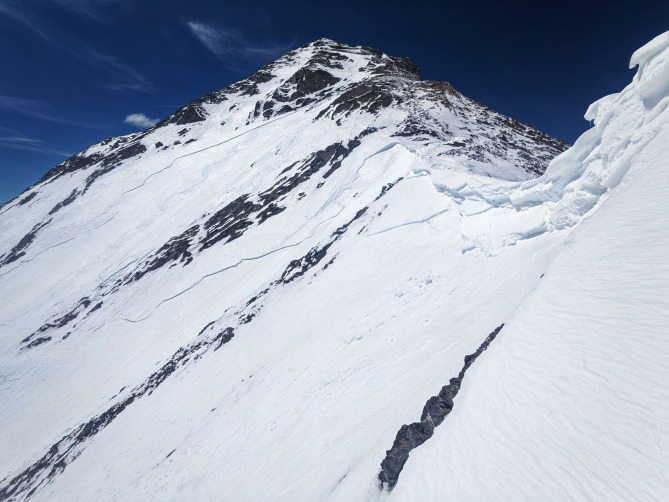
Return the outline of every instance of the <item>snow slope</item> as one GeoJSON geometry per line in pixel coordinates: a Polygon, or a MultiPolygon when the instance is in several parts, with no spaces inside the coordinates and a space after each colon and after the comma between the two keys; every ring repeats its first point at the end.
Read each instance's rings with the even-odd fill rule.
{"type": "Polygon", "coordinates": [[[667,188],[669,184],[669,73],[669,33],[663,34],[635,53],[630,66],[640,66],[633,82],[618,95],[609,96],[591,106],[586,117],[595,121],[595,127],[578,140],[574,148],[553,163],[539,184],[564,179],[567,172],[579,175],[556,208],[561,220],[568,209],[577,213],[591,206],[595,195],[611,188],[601,208],[565,239],[541,282],[509,321],[501,338],[472,370],[466,389],[448,421],[448,429],[439,430],[421,454],[411,457],[390,500],[405,500],[419,492],[421,500],[665,500],[669,494],[669,379],[667,327],[669,323],[669,233],[667,229],[667,188]],[[443,472],[451,473],[446,484],[439,478],[443,472]]]}
{"type": "Polygon", "coordinates": [[[666,341],[663,336],[669,310],[663,208],[667,151],[669,36],[665,34],[635,53],[638,75],[626,89],[597,103],[587,112],[596,124],[538,178],[548,160],[565,148],[557,141],[471,101],[446,84],[420,81],[413,62],[323,40],[292,52],[242,82],[193,102],[147,132],[97,144],[48,172],[43,181],[0,209],[0,395],[5,404],[0,412],[0,499],[15,500],[395,500],[663,499],[668,490],[666,341]],[[418,421],[425,402],[462,369],[463,361],[502,322],[505,328],[468,370],[451,412],[428,440],[412,450],[392,492],[379,486],[380,465],[402,425],[418,421]]]}

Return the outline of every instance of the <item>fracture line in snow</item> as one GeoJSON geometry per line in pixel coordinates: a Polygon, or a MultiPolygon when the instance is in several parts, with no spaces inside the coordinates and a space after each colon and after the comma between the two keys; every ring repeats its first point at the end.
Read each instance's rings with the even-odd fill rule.
{"type": "Polygon", "coordinates": [[[170,297],[164,299],[160,302],[144,316],[138,319],[132,319],[124,318],[123,320],[132,323],[137,323],[143,321],[149,317],[160,307],[164,304],[180,296],[196,287],[206,279],[237,267],[243,263],[249,261],[256,261],[283,250],[290,248],[296,247],[314,236],[317,228],[328,221],[337,217],[344,210],[343,206],[338,213],[318,223],[314,228],[311,234],[296,243],[288,244],[261,254],[256,256],[243,258],[233,264],[212,272],[206,274],[188,287],[170,297]]]}
{"type": "MultiPolygon", "coordinates": [[[[147,176],[142,183],[121,193],[109,207],[100,214],[106,214],[120,201],[123,196],[144,186],[151,178],[171,168],[177,161],[220,146],[259,129],[270,125],[276,122],[284,119],[302,110],[297,109],[267,122],[258,125],[220,142],[176,157],[165,167],[147,176]]],[[[17,206],[15,204],[4,209],[0,214],[2,214],[11,208],[17,206]]],[[[17,202],[20,200],[17,196],[17,202]]]]}
{"type": "Polygon", "coordinates": [[[327,207],[335,200],[340,198],[343,193],[352,189],[352,187],[359,178],[360,176],[360,171],[365,165],[368,160],[391,149],[396,146],[404,146],[399,143],[393,142],[386,145],[370,155],[363,160],[358,168],[352,181],[338,190],[328,198],[316,213],[316,215],[322,214],[327,207]]]}
{"type": "MultiPolygon", "coordinates": [[[[257,256],[239,259],[239,261],[232,265],[227,266],[203,276],[197,281],[185,289],[168,298],[164,299],[160,302],[144,316],[137,319],[132,319],[124,318],[125,322],[135,323],[142,322],[152,315],[163,304],[172,300],[191,290],[208,278],[237,267],[247,261],[253,261],[258,260],[280,251],[297,246],[310,239],[315,235],[316,229],[325,223],[337,217],[344,211],[343,205],[336,214],[316,224],[311,232],[308,236],[296,243],[285,245],[257,256]]],[[[383,189],[381,193],[373,202],[377,201],[382,196],[391,188],[395,186],[403,178],[399,178],[383,189]]],[[[374,154],[370,155],[368,158],[388,150],[398,143],[394,143],[379,150],[374,154]]],[[[364,210],[358,212],[353,219],[342,228],[345,228],[363,214],[368,206],[365,206],[364,210]]],[[[426,221],[429,221],[440,213],[430,216],[426,221]]]]}
{"type": "MultiPolygon", "coordinates": [[[[143,187],[148,180],[153,177],[172,167],[176,161],[209,150],[227,143],[259,129],[273,124],[278,121],[280,121],[303,110],[298,108],[281,116],[253,127],[225,140],[174,158],[170,164],[164,168],[151,174],[139,185],[133,188],[127,190],[121,193],[114,202],[112,206],[116,204],[120,199],[124,195],[140,188],[143,187]]],[[[304,113],[307,113],[318,107],[317,104],[308,108],[304,113]]]]}
{"type": "Polygon", "coordinates": [[[7,275],[16,270],[26,263],[28,263],[32,261],[43,253],[51,249],[67,243],[75,239],[77,237],[75,236],[66,240],[48,247],[36,254],[30,259],[24,260],[18,263],[17,266],[5,272],[0,273],[0,277],[7,275]]]}
{"type": "Polygon", "coordinates": [[[215,144],[191,152],[177,157],[172,160],[169,165],[151,174],[139,185],[133,188],[127,190],[121,193],[112,205],[116,204],[124,195],[140,188],[144,186],[149,179],[159,174],[172,167],[177,161],[217,147],[227,143],[263,127],[270,125],[291,115],[296,113],[301,110],[295,110],[275,119],[256,126],[234,136],[215,144]]]}
{"type": "Polygon", "coordinates": [[[449,209],[446,209],[439,211],[424,219],[407,222],[397,225],[381,230],[372,233],[366,234],[369,236],[373,236],[377,235],[393,230],[407,226],[416,224],[429,223],[435,218],[449,211],[449,209]]]}
{"type": "MultiPolygon", "coordinates": [[[[5,205],[0,206],[0,216],[9,210],[13,208],[18,206],[18,204],[21,200],[21,195],[31,189],[35,188],[36,184],[32,186],[27,188],[23,192],[4,204],[5,205]]],[[[32,204],[27,207],[29,207],[33,204],[32,204]]]]}
{"type": "MultiPolygon", "coordinates": [[[[32,257],[26,260],[24,260],[18,263],[17,266],[1,274],[0,273],[0,278],[14,271],[19,268],[23,265],[32,261],[42,254],[54,248],[62,245],[72,241],[72,240],[76,239],[77,235],[70,238],[56,244],[49,246],[37,253],[32,257]]],[[[84,231],[95,230],[99,229],[114,218],[118,213],[114,213],[116,214],[101,224],[93,228],[84,230],[84,231]]],[[[76,232],[81,234],[81,231],[76,232]]]]}

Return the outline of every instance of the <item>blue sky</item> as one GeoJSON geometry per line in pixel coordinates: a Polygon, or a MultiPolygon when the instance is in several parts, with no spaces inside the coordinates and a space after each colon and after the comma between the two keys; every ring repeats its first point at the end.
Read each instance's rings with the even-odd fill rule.
{"type": "Polygon", "coordinates": [[[0,0],[0,203],[13,197],[66,157],[102,139],[137,131],[201,95],[239,80],[289,50],[324,36],[348,44],[374,46],[394,56],[409,56],[421,66],[423,78],[448,81],[461,92],[497,110],[571,142],[589,126],[582,117],[589,103],[626,85],[633,73],[626,68],[632,51],[669,27],[669,1],[576,2],[484,1],[401,2],[397,1],[249,1],[245,2],[186,0],[0,0]]]}

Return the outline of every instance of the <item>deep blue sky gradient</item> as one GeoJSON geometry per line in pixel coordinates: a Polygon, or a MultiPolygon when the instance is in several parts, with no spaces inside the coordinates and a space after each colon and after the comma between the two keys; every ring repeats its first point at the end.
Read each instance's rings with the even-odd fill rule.
{"type": "Polygon", "coordinates": [[[13,197],[66,157],[102,139],[139,130],[123,121],[128,114],[139,113],[158,120],[201,95],[239,80],[290,49],[323,37],[354,45],[369,45],[394,56],[409,56],[421,67],[423,78],[448,81],[461,92],[497,110],[572,143],[589,126],[582,116],[590,102],[624,88],[634,73],[626,68],[633,51],[669,27],[669,1],[646,0],[607,2],[473,1],[411,2],[389,1],[252,1],[242,2],[191,0],[0,0],[0,203],[13,197]]]}

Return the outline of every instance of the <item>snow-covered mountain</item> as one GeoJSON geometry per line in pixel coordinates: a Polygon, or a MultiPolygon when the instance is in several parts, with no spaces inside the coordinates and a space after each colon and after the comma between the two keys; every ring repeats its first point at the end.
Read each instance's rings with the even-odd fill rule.
{"type": "Polygon", "coordinates": [[[0,500],[609,500],[662,500],[669,491],[669,339],[669,285],[666,189],[669,184],[669,34],[661,35],[632,56],[638,72],[629,87],[592,105],[585,116],[596,124],[565,152],[567,145],[461,95],[446,83],[421,81],[415,63],[370,49],[321,40],[291,52],[242,81],[190,103],[146,132],[100,142],[55,167],[37,184],[0,209],[0,477],[0,500]]]}

